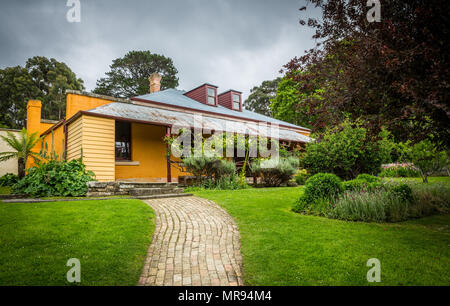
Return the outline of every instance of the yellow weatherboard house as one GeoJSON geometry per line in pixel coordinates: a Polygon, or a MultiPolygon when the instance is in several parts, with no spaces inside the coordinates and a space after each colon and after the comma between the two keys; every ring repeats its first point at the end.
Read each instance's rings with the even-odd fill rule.
{"type": "Polygon", "coordinates": [[[168,149],[163,137],[171,135],[173,126],[180,124],[187,128],[194,128],[200,116],[203,129],[215,130],[218,126],[226,126],[226,132],[259,135],[259,131],[254,127],[258,124],[276,125],[279,129],[278,139],[293,146],[308,142],[311,130],[246,110],[242,106],[241,91],[229,90],[218,94],[217,86],[207,83],[188,91],[172,89],[160,90],[161,75],[155,73],[150,76],[150,93],[129,99],[121,99],[77,91],[66,91],[66,118],[58,122],[41,119],[41,101],[29,100],[27,107],[27,130],[31,133],[38,132],[43,138],[43,143],[36,146],[35,150],[40,151],[42,146],[68,160],[81,158],[87,169],[94,172],[98,181],[107,182],[121,180],[139,180],[153,182],[176,182],[179,176],[186,175],[177,164],[178,159],[172,156],[168,157],[168,149]]]}

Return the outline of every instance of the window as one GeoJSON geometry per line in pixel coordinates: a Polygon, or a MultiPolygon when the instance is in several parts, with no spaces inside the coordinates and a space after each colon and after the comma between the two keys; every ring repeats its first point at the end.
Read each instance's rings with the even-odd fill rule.
{"type": "Polygon", "coordinates": [[[238,110],[240,110],[240,96],[236,94],[231,95],[233,96],[233,109],[238,110]]]}
{"type": "Polygon", "coordinates": [[[208,99],[207,103],[211,105],[215,105],[216,93],[215,89],[211,88],[207,88],[208,94],[208,99]]]}
{"type": "Polygon", "coordinates": [[[116,160],[131,160],[131,124],[128,122],[124,122],[116,121],[115,126],[115,156],[116,160]]]}

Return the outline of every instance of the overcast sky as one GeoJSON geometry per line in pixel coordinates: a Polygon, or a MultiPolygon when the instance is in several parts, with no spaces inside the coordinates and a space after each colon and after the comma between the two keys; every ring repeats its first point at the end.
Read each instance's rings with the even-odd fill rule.
{"type": "Polygon", "coordinates": [[[94,90],[97,79],[104,75],[113,59],[124,56],[129,50],[149,50],[172,58],[179,73],[179,89],[187,90],[206,82],[219,86],[219,92],[231,88],[242,91],[246,97],[253,86],[258,85],[264,80],[277,77],[282,66],[295,56],[299,56],[314,45],[311,30],[301,27],[298,22],[302,13],[298,9],[305,4],[303,0],[165,0],[156,1],[144,0],[81,0],[81,23],[69,23],[66,18],[67,0],[21,0],[17,1],[2,1],[0,5],[0,68],[24,64],[27,58],[39,55],[65,62],[83,80],[88,91],[94,90]]]}

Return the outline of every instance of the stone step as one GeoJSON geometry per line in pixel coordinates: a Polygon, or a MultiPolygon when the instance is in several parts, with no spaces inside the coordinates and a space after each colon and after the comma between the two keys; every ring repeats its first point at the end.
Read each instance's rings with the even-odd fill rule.
{"type": "Polygon", "coordinates": [[[156,183],[158,182],[151,183],[149,182],[145,183],[125,182],[119,182],[118,185],[119,189],[127,190],[131,189],[140,188],[175,188],[179,185],[176,183],[156,183]]]}
{"type": "Polygon", "coordinates": [[[168,194],[150,195],[138,196],[134,197],[134,198],[142,200],[153,199],[167,198],[182,197],[186,197],[191,196],[194,194],[186,193],[176,193],[172,194],[168,194]]]}
{"type": "Polygon", "coordinates": [[[184,192],[184,188],[173,187],[175,188],[138,188],[130,189],[130,192],[129,192],[131,196],[151,195],[166,194],[179,194],[184,192]]]}

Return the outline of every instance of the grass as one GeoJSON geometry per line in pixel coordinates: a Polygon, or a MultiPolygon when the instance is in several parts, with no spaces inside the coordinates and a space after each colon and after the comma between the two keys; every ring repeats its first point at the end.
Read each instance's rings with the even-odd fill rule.
{"type": "Polygon", "coordinates": [[[244,281],[246,285],[425,285],[450,285],[450,215],[436,216],[394,224],[351,222],[329,219],[322,217],[300,215],[289,210],[302,192],[303,187],[296,188],[269,188],[228,191],[198,191],[194,193],[198,196],[212,200],[224,207],[235,219],[240,229],[244,269],[244,281]],[[381,283],[368,283],[365,277],[369,268],[366,264],[369,258],[378,258],[381,263],[381,283]]]}
{"type": "Polygon", "coordinates": [[[9,195],[11,192],[11,188],[6,186],[0,186],[0,195],[9,195]]]}
{"type": "Polygon", "coordinates": [[[65,266],[69,258],[79,258],[81,265],[81,285],[136,285],[143,267],[145,257],[154,229],[154,214],[150,207],[140,200],[118,200],[39,203],[37,204],[14,204],[0,203],[0,285],[72,285],[66,281],[66,273],[71,267],[65,266]]]}

